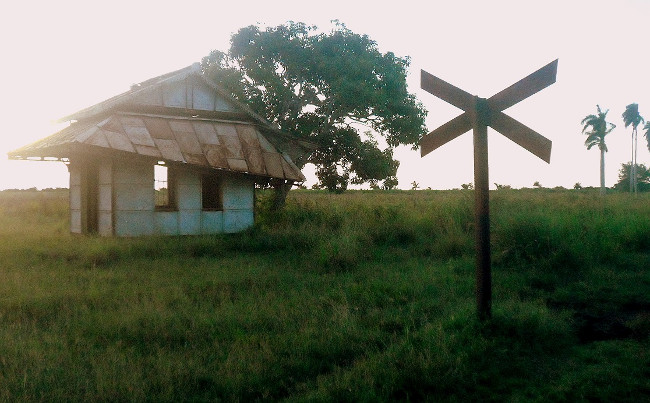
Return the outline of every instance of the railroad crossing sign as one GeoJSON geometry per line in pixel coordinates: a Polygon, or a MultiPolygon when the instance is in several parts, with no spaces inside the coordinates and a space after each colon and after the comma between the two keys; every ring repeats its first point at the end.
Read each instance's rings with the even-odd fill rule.
{"type": "Polygon", "coordinates": [[[474,158],[476,240],[476,299],[479,318],[484,319],[491,317],[491,261],[489,223],[489,188],[487,126],[491,127],[509,139],[550,164],[551,141],[501,111],[514,105],[554,83],[556,79],[558,59],[552,62],[500,92],[487,99],[474,96],[422,70],[421,75],[421,88],[464,111],[465,112],[424,136],[420,143],[422,157],[473,128],[474,158]]]}

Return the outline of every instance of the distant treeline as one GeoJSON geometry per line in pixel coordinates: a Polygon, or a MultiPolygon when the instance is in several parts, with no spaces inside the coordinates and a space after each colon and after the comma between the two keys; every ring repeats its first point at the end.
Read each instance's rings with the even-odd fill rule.
{"type": "Polygon", "coordinates": [[[15,192],[35,192],[42,191],[46,192],[57,191],[69,191],[69,188],[55,187],[57,188],[45,188],[40,190],[35,187],[30,187],[32,188],[22,189],[18,189],[12,188],[8,189],[0,190],[0,192],[4,192],[8,193],[15,192]]]}

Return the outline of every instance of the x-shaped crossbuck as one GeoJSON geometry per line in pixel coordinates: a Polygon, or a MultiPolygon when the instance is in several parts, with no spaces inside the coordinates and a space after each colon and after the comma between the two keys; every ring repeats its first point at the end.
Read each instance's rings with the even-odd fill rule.
{"type": "Polygon", "coordinates": [[[503,135],[549,164],[552,142],[526,126],[502,112],[503,111],[554,83],[556,79],[558,59],[552,62],[500,92],[487,99],[474,96],[422,70],[421,75],[421,87],[428,92],[463,110],[462,114],[434,130],[422,138],[420,144],[422,157],[473,128],[474,138],[475,215],[476,219],[476,289],[477,309],[479,318],[484,319],[491,317],[491,261],[489,223],[489,190],[488,165],[487,126],[490,126],[503,135]]]}
{"type": "Polygon", "coordinates": [[[479,98],[430,74],[423,70],[421,72],[421,87],[426,91],[459,108],[465,112],[434,130],[422,138],[420,145],[422,157],[441,146],[473,128],[476,124],[490,126],[503,135],[548,163],[550,163],[551,141],[501,111],[514,105],[554,83],[556,79],[558,59],[552,62],[507,88],[487,99],[479,98]]]}

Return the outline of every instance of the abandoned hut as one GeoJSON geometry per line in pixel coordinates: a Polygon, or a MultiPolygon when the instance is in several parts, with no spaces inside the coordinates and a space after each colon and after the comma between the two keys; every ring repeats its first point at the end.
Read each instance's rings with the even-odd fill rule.
{"type": "Polygon", "coordinates": [[[70,175],[70,229],[72,233],[97,233],[104,236],[132,236],[162,234],[176,235],[238,232],[254,224],[254,194],[256,182],[284,187],[306,180],[292,160],[305,151],[304,144],[278,130],[203,76],[198,63],[186,68],[154,78],[133,86],[129,91],[62,118],[61,122],[70,121],[70,125],[55,134],[9,153],[10,159],[61,160],[67,164],[70,175]]]}

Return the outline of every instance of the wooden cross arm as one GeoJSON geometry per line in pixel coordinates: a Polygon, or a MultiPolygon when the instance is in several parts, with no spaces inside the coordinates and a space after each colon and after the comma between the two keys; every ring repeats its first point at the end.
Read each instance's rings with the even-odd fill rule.
{"type": "Polygon", "coordinates": [[[438,78],[423,70],[421,70],[421,88],[435,96],[465,111],[469,111],[474,105],[474,96],[463,90],[438,78]]]}
{"type": "Polygon", "coordinates": [[[421,153],[421,157],[423,157],[434,150],[473,128],[469,114],[466,112],[462,114],[444,124],[423,137],[420,142],[421,153]]]}
{"type": "Polygon", "coordinates": [[[514,142],[546,162],[550,164],[550,158],[552,142],[516,120],[506,115],[502,111],[547,87],[556,81],[558,60],[557,59],[486,100],[472,95],[426,72],[421,69],[421,88],[449,103],[461,109],[465,112],[426,135],[420,141],[421,153],[422,157],[473,128],[490,126],[514,142]]]}
{"type": "Polygon", "coordinates": [[[514,105],[536,93],[556,82],[558,59],[541,68],[507,88],[494,95],[488,99],[488,104],[492,111],[502,111],[514,105]]]}
{"type": "Polygon", "coordinates": [[[543,136],[502,112],[495,112],[491,116],[490,126],[501,134],[530,152],[546,162],[550,164],[552,142],[543,136]]]}

